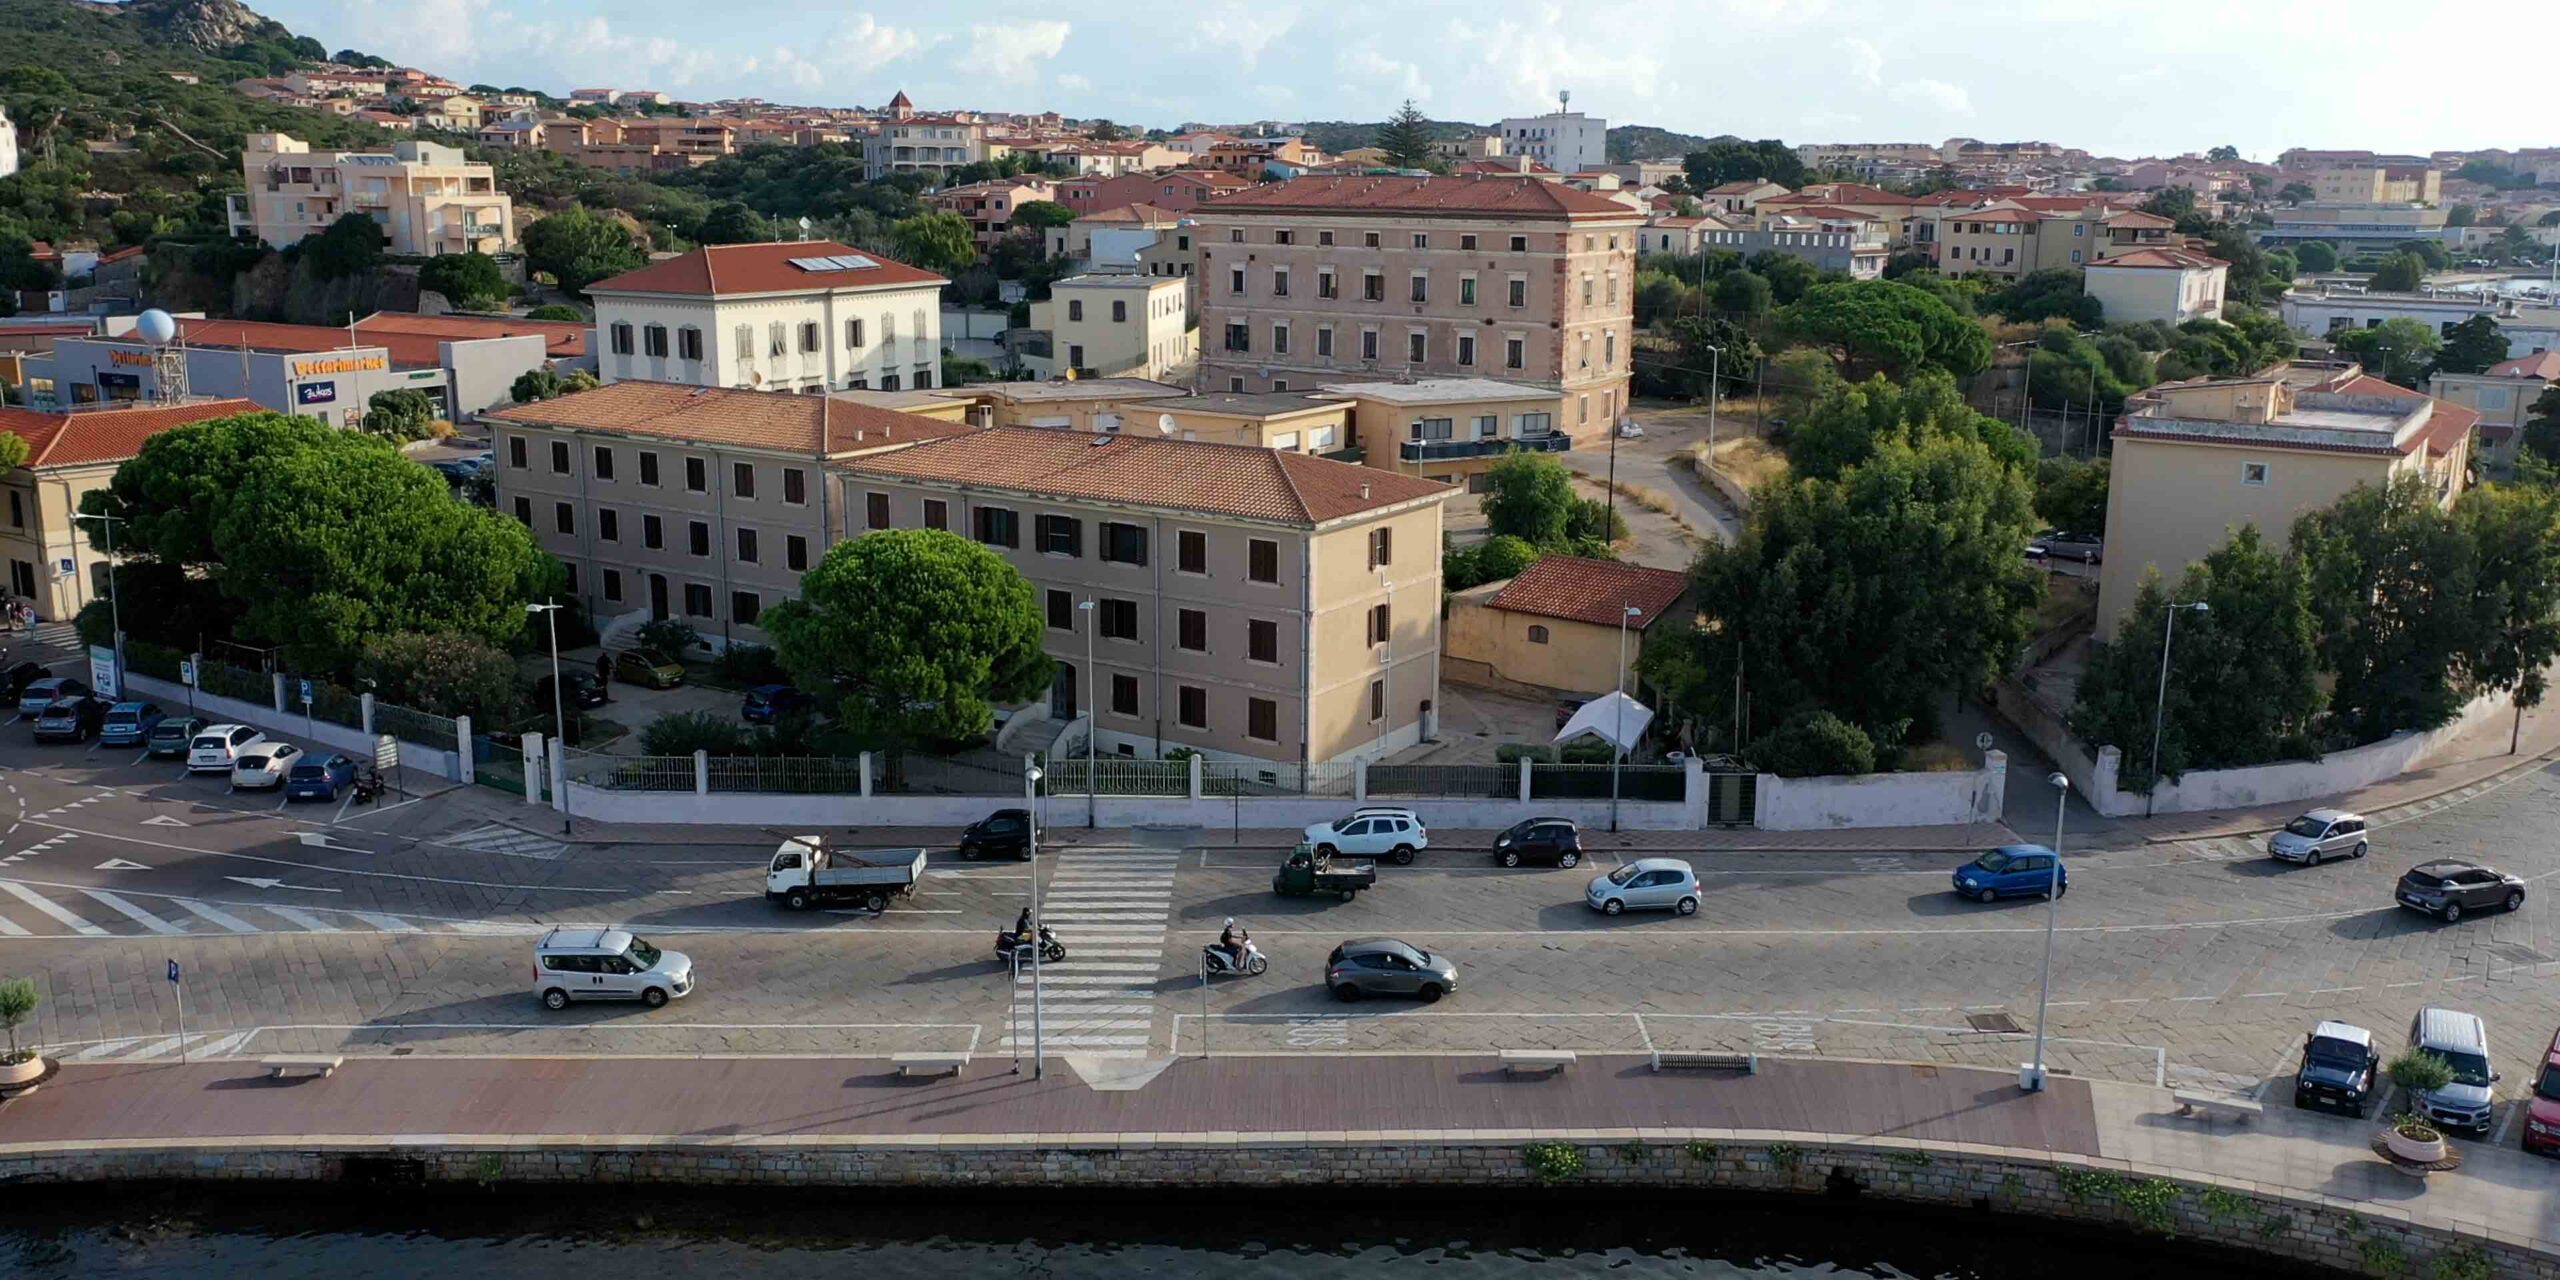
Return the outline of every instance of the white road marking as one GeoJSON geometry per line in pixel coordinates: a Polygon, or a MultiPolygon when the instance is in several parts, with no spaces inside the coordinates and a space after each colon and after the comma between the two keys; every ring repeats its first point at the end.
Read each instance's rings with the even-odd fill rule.
{"type": "Polygon", "coordinates": [[[201,1033],[184,1036],[171,1036],[141,1047],[129,1053],[117,1056],[119,1061],[137,1061],[153,1058],[177,1050],[182,1044],[199,1037],[201,1033]]]}
{"type": "Polygon", "coordinates": [[[167,935],[185,935],[188,931],[110,892],[92,889],[84,891],[88,897],[140,924],[155,933],[167,935]]]}
{"type": "Polygon", "coordinates": [[[0,915],[0,936],[28,937],[32,936],[30,931],[0,915]]]}
{"type": "Polygon", "coordinates": [[[194,1053],[198,1058],[212,1058],[227,1054],[249,1039],[256,1033],[252,1030],[231,1033],[195,1046],[194,1053]]]}
{"type": "Polygon", "coordinates": [[[257,926],[203,902],[189,899],[171,899],[176,905],[194,916],[234,933],[257,933],[262,932],[257,926]]]}
{"type": "Polygon", "coordinates": [[[140,1042],[141,1037],[136,1037],[101,1042],[68,1055],[67,1061],[94,1061],[113,1056],[122,1050],[140,1042]]]}
{"type": "Polygon", "coordinates": [[[22,885],[9,881],[0,881],[0,891],[6,891],[48,916],[84,936],[107,936],[108,931],[85,920],[22,885]]]}
{"type": "Polygon", "coordinates": [[[412,933],[423,932],[418,926],[396,916],[351,910],[348,914],[385,932],[400,933],[412,933]]]}
{"type": "Polygon", "coordinates": [[[337,927],[307,912],[288,906],[270,905],[263,908],[267,911],[312,932],[321,933],[336,933],[340,931],[337,927]]]}

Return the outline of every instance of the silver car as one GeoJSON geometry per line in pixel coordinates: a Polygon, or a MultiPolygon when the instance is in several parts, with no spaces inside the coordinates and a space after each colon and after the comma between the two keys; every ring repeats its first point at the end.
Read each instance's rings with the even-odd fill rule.
{"type": "Polygon", "coordinates": [[[1695,914],[1700,902],[1700,887],[1690,864],[1682,860],[1666,858],[1644,858],[1593,878],[1586,888],[1586,905],[1613,917],[1629,909],[1668,909],[1684,916],[1695,914]]]}
{"type": "Polygon", "coordinates": [[[636,1000],[653,1009],[688,994],[694,985],[693,963],[685,954],[661,949],[623,929],[552,928],[537,944],[533,991],[546,1007],[556,1011],[579,999],[636,1000]]]}
{"type": "Polygon", "coordinates": [[[2362,858],[2368,850],[2367,821],[2362,815],[2331,808],[2308,811],[2269,838],[2268,853],[2275,859],[2315,866],[2325,858],[2339,856],[2362,858]]]}
{"type": "Polygon", "coordinates": [[[1435,1002],[1457,985],[1457,970],[1454,961],[1394,939],[1370,939],[1342,943],[1331,952],[1327,963],[1326,984],[1338,999],[1349,1002],[1374,994],[1411,995],[1425,1002],[1435,1002]]]}

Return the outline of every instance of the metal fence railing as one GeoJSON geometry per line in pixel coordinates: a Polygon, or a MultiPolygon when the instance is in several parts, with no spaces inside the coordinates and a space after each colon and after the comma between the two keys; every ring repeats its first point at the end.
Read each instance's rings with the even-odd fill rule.
{"type": "MultiPolygon", "coordinates": [[[[1536,800],[1572,800],[1608,799],[1612,792],[1612,766],[1605,764],[1535,764],[1531,771],[1531,799],[1536,800]]],[[[1624,800],[1677,802],[1686,798],[1686,768],[1678,765],[1628,765],[1618,768],[1617,793],[1624,800]]]]}
{"type": "Polygon", "coordinates": [[[874,793],[1004,796],[1018,796],[1023,793],[1024,776],[1020,762],[1002,763],[972,759],[907,753],[902,755],[877,757],[874,793]]]}
{"type": "Polygon", "coordinates": [[[390,735],[401,741],[452,749],[458,740],[459,725],[453,718],[377,701],[375,708],[375,733],[390,735]]]}
{"type": "Polygon", "coordinates": [[[1451,797],[1517,799],[1519,777],[1517,765],[1372,765],[1368,771],[1368,794],[1372,797],[1451,797]]]}
{"type": "Polygon", "coordinates": [[[1081,758],[1053,761],[1045,771],[1044,790],[1051,795],[1086,795],[1183,797],[1189,794],[1189,763],[1185,760],[1144,760],[1104,756],[1088,761],[1081,758]]]}
{"type": "Polygon", "coordinates": [[[1349,764],[1324,764],[1305,766],[1283,763],[1203,762],[1203,794],[1207,796],[1305,796],[1351,798],[1355,792],[1356,766],[1349,764]]]}
{"type": "Polygon", "coordinates": [[[692,792],[696,786],[695,762],[692,757],[651,756],[614,756],[571,749],[565,753],[564,772],[571,781],[600,789],[642,792],[692,792]]]}
{"type": "Polygon", "coordinates": [[[708,787],[713,793],[858,794],[861,788],[861,762],[859,758],[809,757],[715,757],[707,760],[708,787]]]}
{"type": "Polygon", "coordinates": [[[271,705],[274,694],[272,677],[269,673],[241,668],[208,660],[198,663],[198,687],[200,691],[216,696],[233,698],[263,705],[271,705]]]}

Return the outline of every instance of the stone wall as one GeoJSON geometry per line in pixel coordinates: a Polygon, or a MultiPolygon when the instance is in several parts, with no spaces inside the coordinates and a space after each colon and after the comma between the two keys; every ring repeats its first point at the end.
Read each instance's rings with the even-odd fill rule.
{"type": "Polygon", "coordinates": [[[146,1143],[0,1148],[0,1182],[281,1181],[358,1183],[979,1186],[1055,1188],[1332,1184],[1351,1180],[1443,1188],[1638,1187],[1845,1195],[2101,1224],[2373,1275],[2493,1275],[2511,1280],[2560,1280],[2560,1255],[2547,1243],[2489,1237],[2411,1221],[2431,1215],[2423,1198],[2391,1205],[2370,1216],[2350,1201],[2102,1160],[1940,1143],[1674,1130],[1573,1135],[1518,1133],[1460,1140],[1427,1133],[1343,1136],[1079,1138],[1009,1141],[968,1138],[773,1140],[452,1139],[405,1143],[321,1138],[209,1147],[146,1143]]]}

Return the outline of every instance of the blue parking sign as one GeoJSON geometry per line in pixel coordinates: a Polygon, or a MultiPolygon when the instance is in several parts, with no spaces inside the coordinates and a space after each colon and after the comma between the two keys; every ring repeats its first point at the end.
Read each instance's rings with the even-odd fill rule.
{"type": "Polygon", "coordinates": [[[167,961],[167,980],[174,985],[181,982],[181,968],[176,959],[172,958],[167,961]]]}
{"type": "Polygon", "coordinates": [[[300,700],[308,704],[312,702],[314,697],[313,684],[309,678],[299,680],[299,690],[300,700]]]}

